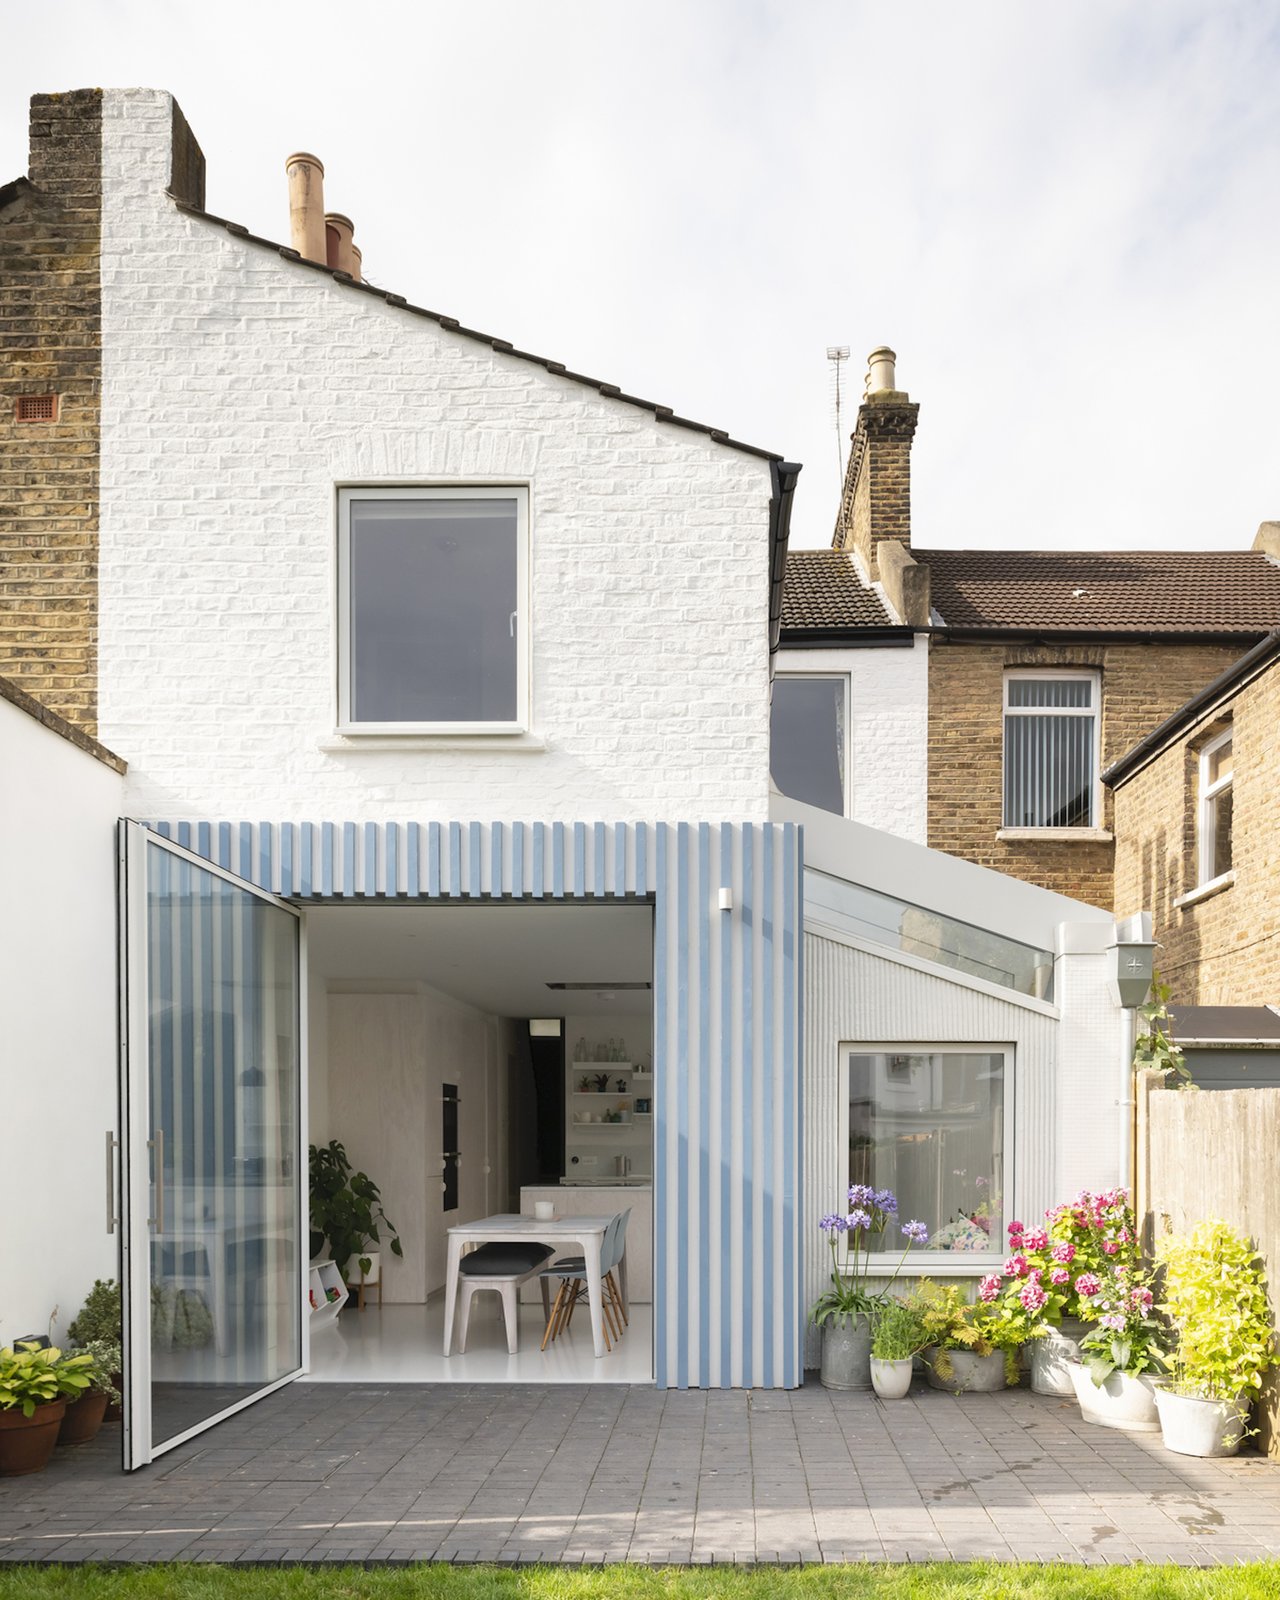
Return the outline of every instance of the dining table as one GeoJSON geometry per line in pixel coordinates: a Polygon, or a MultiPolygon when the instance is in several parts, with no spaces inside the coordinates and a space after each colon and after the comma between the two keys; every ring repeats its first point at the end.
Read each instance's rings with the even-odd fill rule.
{"type": "MultiPolygon", "coordinates": [[[[445,1357],[451,1356],[461,1257],[467,1249],[487,1243],[519,1243],[540,1242],[553,1246],[557,1256],[566,1254],[568,1245],[579,1244],[584,1262],[595,1358],[605,1356],[601,1254],[604,1235],[613,1220],[612,1215],[565,1216],[548,1220],[512,1213],[501,1213],[448,1227],[443,1350],[445,1357]]],[[[625,1252],[619,1264],[620,1292],[626,1304],[626,1266],[625,1252]]],[[[554,1265],[554,1258],[549,1256],[547,1264],[554,1265]]]]}

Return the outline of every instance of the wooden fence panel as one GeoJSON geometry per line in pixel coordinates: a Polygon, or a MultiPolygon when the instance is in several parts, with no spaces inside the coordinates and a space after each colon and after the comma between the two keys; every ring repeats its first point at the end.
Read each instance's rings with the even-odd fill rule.
{"type": "MultiPolygon", "coordinates": [[[[1183,1232],[1199,1221],[1220,1218],[1252,1240],[1262,1257],[1274,1323],[1280,1294],[1280,1089],[1179,1092],[1160,1091],[1150,1081],[1156,1074],[1141,1074],[1137,1092],[1137,1200],[1145,1238],[1152,1243],[1168,1232],[1183,1232]]],[[[1280,1459],[1280,1375],[1273,1369],[1266,1379],[1253,1417],[1260,1434],[1255,1442],[1274,1459],[1280,1459]]]]}

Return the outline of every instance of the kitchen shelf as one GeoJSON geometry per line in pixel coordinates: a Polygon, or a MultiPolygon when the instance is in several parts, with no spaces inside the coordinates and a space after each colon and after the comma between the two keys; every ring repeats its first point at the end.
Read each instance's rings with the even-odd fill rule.
{"type": "Polygon", "coordinates": [[[609,1098],[616,1100],[628,1100],[634,1097],[630,1094],[611,1091],[589,1090],[590,1091],[575,1090],[570,1093],[572,1098],[596,1099],[609,1098]]]}

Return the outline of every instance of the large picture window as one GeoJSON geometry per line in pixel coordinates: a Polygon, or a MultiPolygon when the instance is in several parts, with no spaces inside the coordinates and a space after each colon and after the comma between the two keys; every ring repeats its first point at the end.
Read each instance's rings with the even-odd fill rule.
{"type": "Polygon", "coordinates": [[[1009,1193],[1012,1100],[1007,1050],[914,1046],[875,1047],[846,1047],[848,1183],[893,1190],[898,1199],[900,1219],[924,1221],[929,1230],[928,1250],[997,1255],[1002,1250],[1009,1193]]]}
{"type": "Polygon", "coordinates": [[[771,775],[778,790],[792,799],[842,815],[846,813],[847,793],[846,759],[849,680],[847,676],[804,676],[779,674],[774,678],[771,717],[771,775]]]}
{"type": "Polygon", "coordinates": [[[521,732],[527,725],[527,494],[524,489],[499,488],[353,489],[340,492],[339,721],[344,729],[361,732],[521,732]]]}
{"type": "Polygon", "coordinates": [[[1094,674],[1011,672],[1005,678],[1003,826],[1007,829],[1090,828],[1098,826],[1098,680],[1094,674]]]}

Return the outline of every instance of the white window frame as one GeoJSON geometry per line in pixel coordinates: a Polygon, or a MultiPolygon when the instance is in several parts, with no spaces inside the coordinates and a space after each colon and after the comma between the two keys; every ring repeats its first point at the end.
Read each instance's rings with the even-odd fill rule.
{"type": "Polygon", "coordinates": [[[1197,846],[1198,869],[1197,889],[1203,890],[1233,881],[1233,863],[1225,872],[1213,875],[1213,863],[1216,847],[1217,817],[1213,802],[1233,785],[1234,759],[1231,772],[1214,782],[1209,781],[1210,758],[1233,740],[1233,728],[1229,727],[1201,748],[1198,758],[1197,846]]]}
{"type": "Polygon", "coordinates": [[[775,679],[834,681],[843,685],[844,733],[842,756],[843,783],[842,810],[841,815],[847,818],[851,815],[852,793],[852,762],[853,752],[852,729],[852,675],[850,671],[797,670],[775,671],[775,679]]]}
{"type": "MultiPolygon", "coordinates": [[[[839,1107],[837,1161],[838,1187],[837,1204],[849,1187],[848,1157],[850,1126],[850,1054],[918,1054],[989,1055],[1002,1057],[1003,1108],[1002,1127],[1004,1174],[1003,1216],[1005,1230],[1009,1219],[1018,1217],[1018,1165],[1015,1141],[1015,1069],[1016,1047],[1009,1043],[950,1041],[929,1043],[919,1041],[843,1042],[838,1048],[839,1107]]],[[[985,1276],[1006,1259],[1008,1252],[1003,1234],[990,1251],[937,1251],[913,1246],[903,1268],[903,1275],[952,1277],[985,1276]]],[[[902,1256],[902,1243],[897,1248],[869,1253],[869,1277],[891,1275],[902,1256]]],[[[902,1235],[891,1227],[885,1235],[899,1241],[902,1235]]],[[[912,1219],[905,1214],[899,1214],[898,1223],[912,1219]]]]}
{"type": "Polygon", "coordinates": [[[1097,837],[1101,830],[1101,674],[1096,669],[1028,668],[1006,668],[1002,688],[1000,807],[1002,837],[1097,837]],[[1005,818],[1005,767],[1008,757],[1006,739],[1007,719],[1012,716],[1063,716],[1079,718],[1082,713],[1079,707],[1035,707],[1010,705],[1009,683],[1016,680],[1043,680],[1048,679],[1088,682],[1091,686],[1091,702],[1089,710],[1093,723],[1093,781],[1090,799],[1090,821],[1085,825],[1043,825],[1009,824],[1005,818]]]}
{"type": "Polygon", "coordinates": [[[347,737],[402,735],[471,735],[478,736],[524,734],[530,727],[531,629],[529,485],[508,483],[478,484],[472,481],[467,484],[351,485],[338,488],[337,659],[337,734],[347,737]],[[350,509],[353,501],[424,499],[428,500],[513,499],[517,510],[517,604],[513,624],[516,631],[516,719],[508,721],[442,721],[396,722],[353,721],[351,714],[350,592],[350,509]]]}

